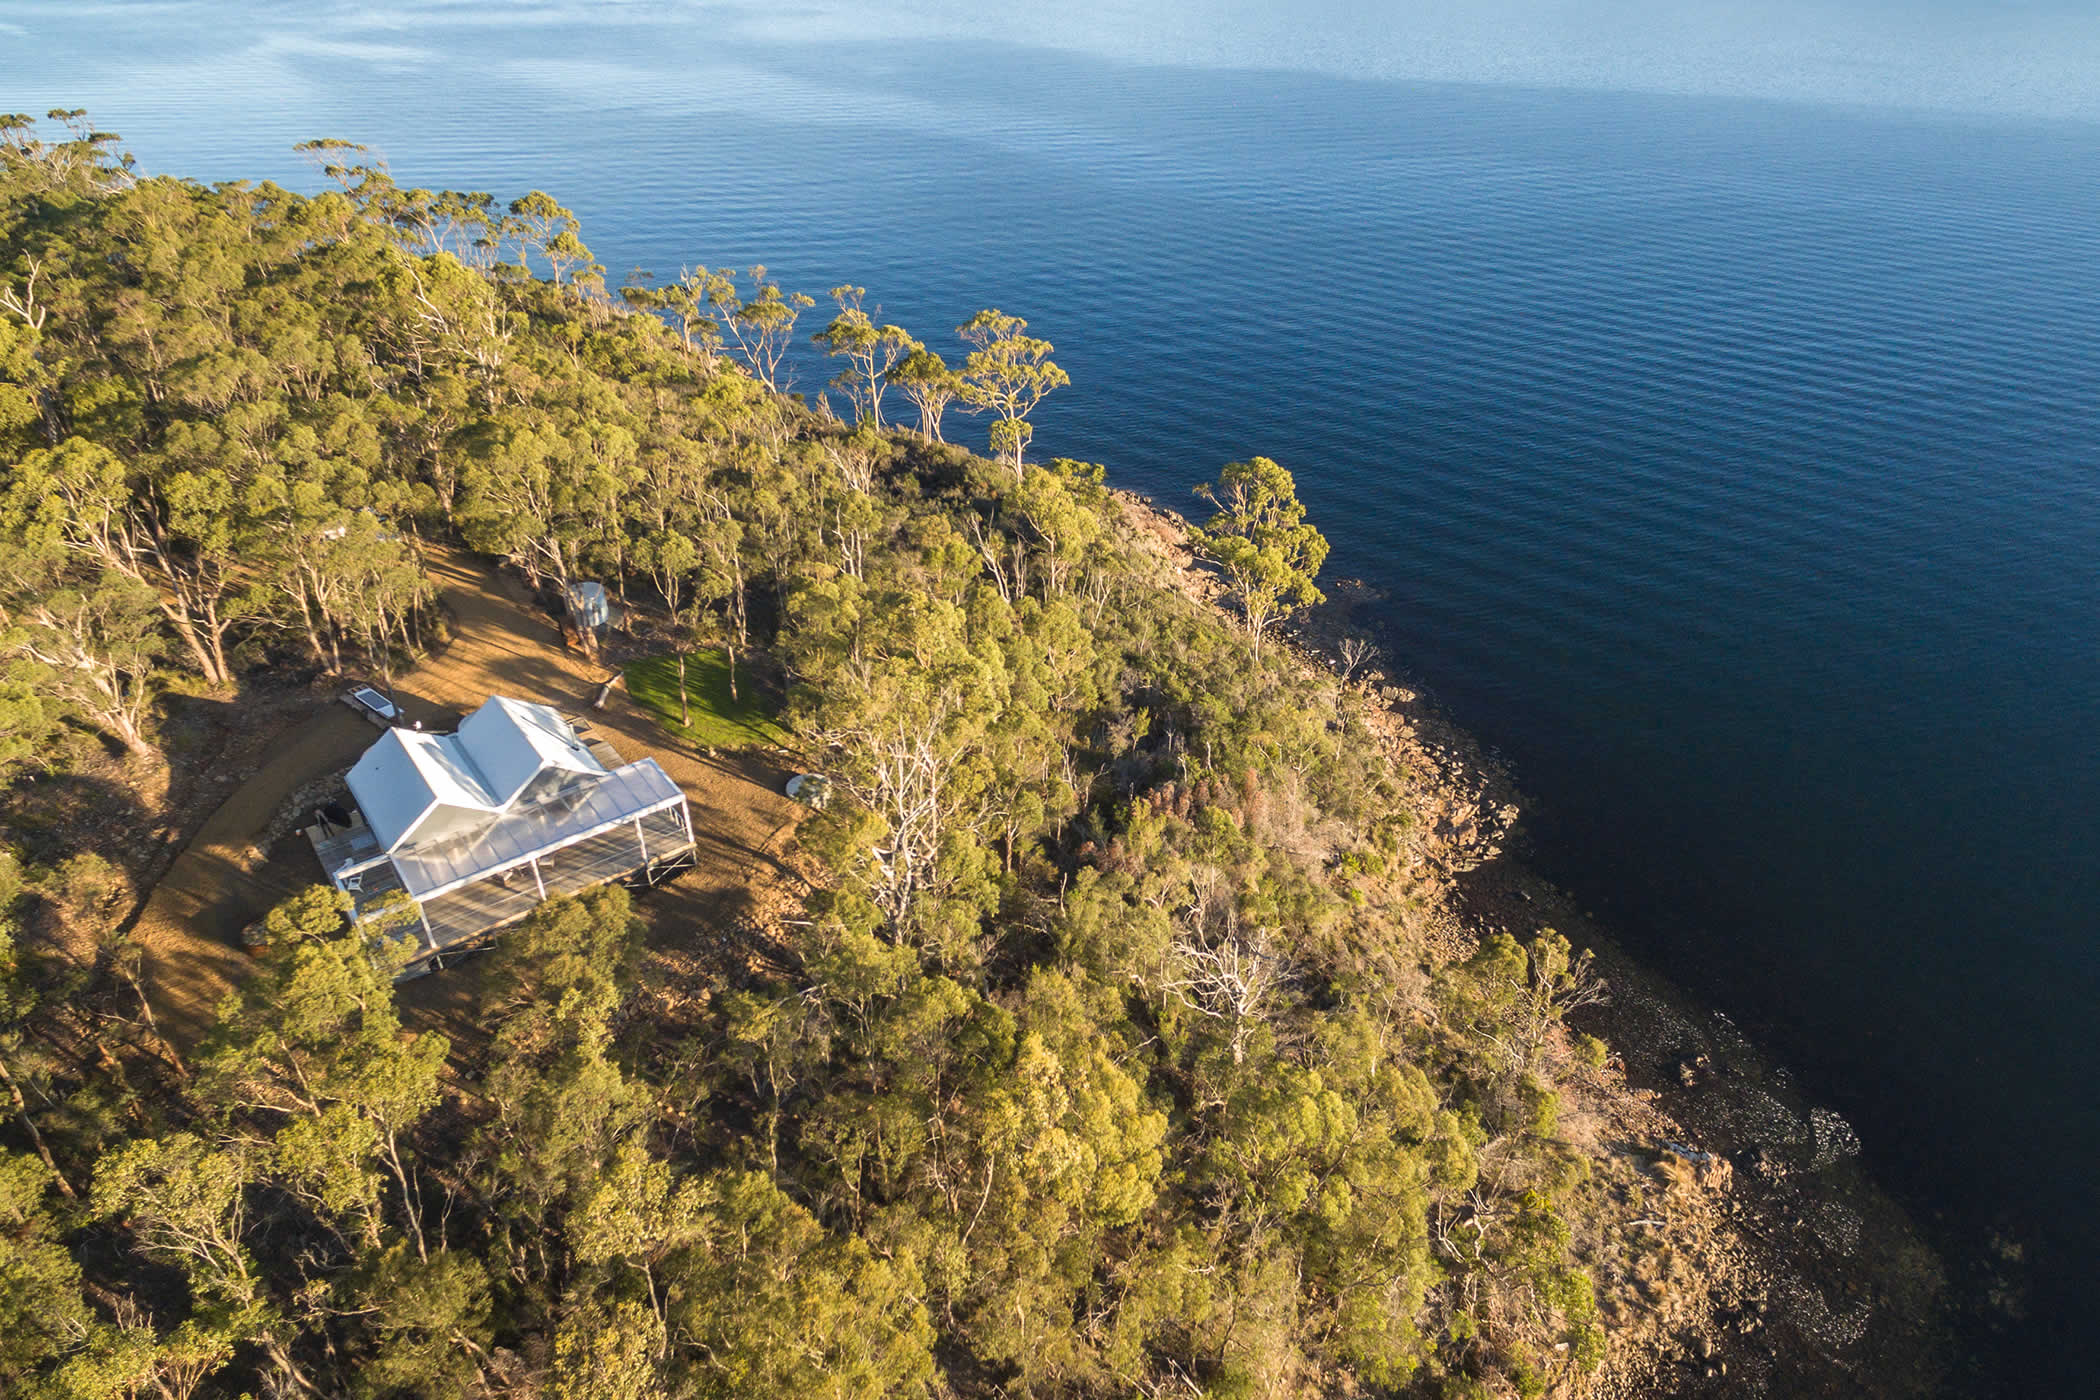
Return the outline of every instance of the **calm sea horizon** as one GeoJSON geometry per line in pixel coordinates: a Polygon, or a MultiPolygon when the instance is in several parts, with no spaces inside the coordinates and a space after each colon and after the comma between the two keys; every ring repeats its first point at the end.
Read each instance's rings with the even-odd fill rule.
{"type": "Polygon", "coordinates": [[[1255,452],[1285,463],[1334,547],[1327,571],[1382,588],[1395,658],[1516,768],[1543,866],[1622,930],[1626,946],[1739,1023],[1801,1086],[1855,1125],[1869,1166],[1964,1268],[2006,1241],[2022,1250],[2026,1312],[1999,1327],[2007,1383],[2050,1394],[2091,1371],[2100,1207],[2090,1187],[2100,1123],[2084,1066],[2100,996],[2100,741],[2100,109],[2075,80],[2100,31],[2065,6],[2022,4],[2016,33],[1953,6],[1888,31],[1887,6],[1728,67],[1724,31],[1687,46],[1663,91],[1622,91],[1643,50],[1599,42],[1581,68],[1554,69],[1548,29],[1498,69],[1492,33],[1445,32],[1412,74],[1320,6],[1271,65],[1257,21],[1231,6],[1216,42],[1129,28],[1089,42],[1045,30],[1008,43],[941,4],[903,5],[914,24],[863,25],[830,9],[462,2],[398,12],[332,5],[11,5],[0,18],[0,107],[85,106],[155,173],[317,184],[290,146],[323,135],[369,143],[406,183],[560,197],[611,274],[759,263],[811,294],[847,281],[937,349],[981,305],[1026,315],[1074,380],[1039,413],[1035,451],[1106,463],[1114,480],[1186,511],[1194,483],[1255,452]]]}

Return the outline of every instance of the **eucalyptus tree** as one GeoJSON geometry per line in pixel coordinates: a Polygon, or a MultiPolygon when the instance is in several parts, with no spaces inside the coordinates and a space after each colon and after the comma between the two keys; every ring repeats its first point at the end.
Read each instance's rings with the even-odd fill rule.
{"type": "Polygon", "coordinates": [[[1027,467],[1010,500],[1030,533],[1046,596],[1054,597],[1068,591],[1072,577],[1086,560],[1091,547],[1103,534],[1103,508],[1107,504],[1104,467],[1059,458],[1046,467],[1027,467]]]}
{"type": "Polygon", "coordinates": [[[724,654],[731,699],[738,696],[737,663],[739,652],[749,644],[749,603],[745,557],[745,528],[725,491],[710,487],[695,497],[689,537],[699,567],[695,570],[696,600],[709,609],[719,606],[722,610],[715,629],[724,654]]]}
{"type": "Polygon", "coordinates": [[[415,622],[420,610],[435,596],[435,590],[415,549],[369,512],[355,512],[346,523],[329,556],[337,563],[341,604],[339,625],[355,634],[367,659],[379,666],[387,693],[392,694],[397,640],[402,654],[411,654],[416,647],[415,622]]]}
{"type": "Polygon", "coordinates": [[[136,757],[152,757],[154,750],[146,735],[147,722],[162,680],[159,665],[164,646],[152,593],[131,577],[96,565],[74,566],[17,552],[0,552],[0,567],[14,570],[14,587],[0,598],[0,655],[12,660],[11,678],[45,700],[54,701],[118,741],[136,757]]]}
{"type": "Polygon", "coordinates": [[[646,273],[639,275],[635,284],[620,289],[623,299],[631,306],[670,318],[676,324],[684,349],[700,359],[704,366],[711,366],[724,343],[724,321],[733,314],[737,284],[731,275],[701,267],[684,269],[676,281],[667,285],[651,285],[646,273]]]}
{"type": "Polygon", "coordinates": [[[719,323],[755,378],[771,391],[786,392],[791,378],[782,374],[782,366],[793,339],[795,325],[802,312],[816,305],[813,298],[801,292],[784,292],[778,283],[768,279],[764,265],[754,265],[749,273],[754,289],[748,298],[737,299],[733,282],[727,295],[716,303],[726,312],[719,323]]]}
{"type": "Polygon", "coordinates": [[[918,1261],[911,1251],[876,1250],[858,1236],[839,1237],[761,1172],[719,1172],[707,1177],[679,1224],[696,1242],[675,1256],[668,1320],[678,1343],[684,1392],[708,1399],[823,1396],[836,1400],[880,1400],[937,1394],[933,1330],[918,1261]]]}
{"type": "MultiPolygon", "coordinates": [[[[24,1088],[44,1105],[52,1098],[42,1083],[51,1060],[50,1049],[32,1033],[43,1002],[21,945],[20,915],[28,885],[21,861],[13,851],[0,846],[0,1087],[4,1087],[12,1113],[48,1174],[48,1182],[70,1201],[77,1195],[59,1166],[37,1122],[37,1112],[24,1088]]],[[[19,1217],[28,1215],[43,1186],[38,1182],[34,1192],[13,1202],[19,1217]]],[[[30,1185],[17,1174],[12,1184],[19,1189],[30,1185]]],[[[0,1152],[0,1163],[8,1162],[8,1156],[0,1152]]]]}
{"type": "Polygon", "coordinates": [[[38,281],[44,275],[45,265],[42,257],[25,257],[20,260],[23,270],[18,278],[13,274],[4,282],[0,282],[0,310],[32,333],[41,331],[49,317],[50,305],[39,297],[38,281]]]}
{"type": "Polygon", "coordinates": [[[1020,476],[1023,453],[1034,431],[1027,417],[1047,394],[1070,383],[1068,374],[1048,358],[1055,348],[1049,341],[1027,335],[1028,321],[993,309],[984,309],[956,329],[959,336],[973,347],[961,374],[959,396],[974,409],[995,415],[989,435],[991,452],[1020,476]]]}
{"type": "Polygon", "coordinates": [[[54,446],[64,435],[54,373],[42,354],[42,331],[52,309],[38,288],[48,266],[47,256],[19,256],[12,267],[0,266],[0,459],[8,460],[37,446],[54,446]]]}
{"type": "Polygon", "coordinates": [[[406,370],[408,405],[422,412],[408,415],[403,429],[420,440],[429,461],[433,487],[448,506],[456,486],[453,465],[442,453],[452,435],[471,421],[472,413],[496,410],[507,396],[505,379],[519,322],[487,275],[447,255],[421,259],[398,255],[371,280],[392,309],[376,332],[389,356],[406,370]]]}
{"type": "Polygon", "coordinates": [[[226,472],[204,461],[137,478],[110,449],[75,437],[55,449],[32,452],[14,466],[0,499],[0,533],[23,545],[125,577],[145,591],[167,621],[199,674],[214,686],[231,681],[227,638],[240,616],[233,600],[244,587],[241,564],[256,538],[257,521],[246,508],[246,498],[226,472]]]}
{"type": "Polygon", "coordinates": [[[55,708],[47,703],[40,682],[40,668],[34,663],[0,665],[0,777],[11,776],[15,767],[51,757],[56,750],[52,742],[60,728],[60,717],[55,708]]]}
{"type": "Polygon", "coordinates": [[[46,140],[39,133],[37,118],[27,113],[0,114],[0,162],[41,192],[99,195],[129,188],[136,183],[134,158],[118,146],[118,135],[93,128],[84,109],[50,109],[45,118],[61,127],[66,139],[46,140]]]}
{"type": "MultiPolygon", "coordinates": [[[[343,641],[372,620],[360,614],[360,594],[369,591],[363,575],[408,569],[420,576],[420,565],[407,543],[368,505],[373,493],[363,471],[334,462],[313,462],[291,472],[269,474],[256,483],[253,508],[270,521],[261,551],[249,562],[257,581],[248,598],[259,614],[276,616],[284,630],[298,629],[314,662],[341,671],[343,641]]],[[[418,592],[408,599],[410,607],[422,600],[418,592]]],[[[376,600],[391,610],[391,597],[376,600]]]]}
{"type": "Polygon", "coordinates": [[[1004,708],[1010,677],[995,646],[973,646],[965,609],[915,589],[870,587],[843,575],[811,584],[794,597],[791,658],[807,689],[799,723],[810,739],[836,755],[830,771],[841,789],[879,822],[884,851],[863,869],[875,902],[898,931],[924,937],[941,918],[940,902],[972,884],[983,854],[968,837],[981,818],[985,788],[992,775],[981,753],[984,736],[1004,708]]]}
{"type": "Polygon", "coordinates": [[[545,577],[565,587],[595,552],[606,553],[615,566],[626,549],[621,527],[625,502],[641,480],[640,447],[621,405],[592,393],[588,375],[558,373],[545,377],[541,401],[509,412],[474,444],[475,452],[462,470],[455,523],[470,546],[514,559],[537,585],[545,577]]]}
{"type": "Polygon", "coordinates": [[[389,219],[410,252],[428,256],[444,252],[466,266],[485,272],[494,264],[505,228],[505,217],[495,197],[487,192],[417,189],[402,191],[388,212],[389,219]]]}
{"type": "Polygon", "coordinates": [[[6,1239],[5,1285],[0,1287],[0,1388],[12,1394],[32,1394],[39,1367],[81,1349],[83,1341],[96,1336],[96,1318],[85,1297],[83,1273],[65,1243],[65,1230],[47,1198],[50,1185],[64,1181],[32,1156],[0,1148],[0,1238],[6,1239]]]}
{"type": "Polygon", "coordinates": [[[439,1101],[438,1078],[448,1047],[441,1035],[402,1036],[391,979],[407,953],[397,935],[414,922],[413,906],[402,906],[372,922],[348,925],[349,897],[327,886],[314,886],[270,912],[264,923],[270,943],[261,971],[228,1004],[197,1058],[197,1092],[204,1103],[240,1119],[248,1130],[230,1134],[247,1150],[266,1131],[276,1170],[293,1191],[308,1195],[320,1211],[345,1218],[367,1241],[377,1244],[391,1225],[399,1225],[419,1256],[428,1258],[432,1244],[411,1130],[439,1101]],[[396,1192],[391,1210],[383,1199],[386,1185],[396,1192]]]}
{"type": "Polygon", "coordinates": [[[846,393],[856,412],[856,418],[866,418],[879,431],[883,425],[881,405],[890,372],[911,353],[924,349],[901,327],[891,324],[878,325],[864,307],[865,288],[844,284],[830,291],[840,313],[812,339],[832,356],[845,359],[847,366],[831,383],[846,393]]]}
{"type": "Polygon", "coordinates": [[[292,149],[313,167],[336,184],[362,208],[384,215],[391,212],[388,208],[398,190],[385,161],[371,152],[366,145],[339,138],[321,138],[296,144],[292,149]]]}
{"type": "Polygon", "coordinates": [[[886,381],[898,387],[918,411],[920,434],[934,442],[943,441],[942,421],[945,410],[963,391],[963,378],[948,367],[940,355],[921,346],[912,348],[887,374],[886,381]]]}
{"type": "Polygon", "coordinates": [[[603,272],[580,237],[580,224],[573,212],[542,191],[532,191],[509,204],[509,231],[518,248],[519,265],[529,276],[533,252],[547,259],[554,285],[561,286],[566,278],[576,273],[578,280],[602,280],[603,272]]]}
{"type": "Polygon", "coordinates": [[[469,547],[506,557],[524,569],[535,586],[550,576],[558,586],[568,582],[585,525],[578,513],[585,467],[568,453],[561,433],[543,417],[519,414],[477,443],[475,452],[460,473],[460,496],[453,520],[469,547]]]}
{"type": "Polygon", "coordinates": [[[1298,498],[1291,473],[1267,457],[1227,464],[1216,482],[1198,486],[1196,493],[1217,508],[1211,519],[1191,536],[1196,550],[1220,566],[1258,653],[1268,629],[1299,608],[1325,600],[1314,581],[1330,547],[1322,534],[1305,520],[1306,508],[1298,498]]]}
{"type": "Polygon", "coordinates": [[[694,638],[694,619],[691,608],[696,593],[692,583],[701,565],[701,554],[687,531],[668,528],[655,532],[639,541],[634,560],[643,569],[663,600],[670,625],[670,639],[677,670],[681,725],[689,727],[692,722],[687,687],[688,660],[694,638]]]}

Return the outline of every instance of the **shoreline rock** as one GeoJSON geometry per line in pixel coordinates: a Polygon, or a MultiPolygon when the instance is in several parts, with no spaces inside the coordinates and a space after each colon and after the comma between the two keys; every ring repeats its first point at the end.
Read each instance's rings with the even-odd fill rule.
{"type": "MultiPolygon", "coordinates": [[[[1491,931],[1526,939],[1549,927],[1593,951],[1612,998],[1577,1015],[1575,1029],[1600,1036],[1614,1053],[1586,1095],[1604,1158],[1626,1168],[1605,1189],[1624,1193],[1606,1236],[1592,1241],[1589,1258],[1610,1340],[1605,1367],[1581,1391],[1595,1397],[1852,1396],[1899,1400],[1944,1393],[1954,1368],[1947,1272],[1907,1215],[1861,1171],[1859,1138],[1836,1112],[1807,1103],[1730,1020],[1642,965],[1570,898],[1514,854],[1526,801],[1502,758],[1457,726],[1389,656],[1380,612],[1391,599],[1357,579],[1332,582],[1329,602],[1300,616],[1281,639],[1304,666],[1342,676],[1374,700],[1379,737],[1423,818],[1412,835],[1429,911],[1428,954],[1438,963],[1468,956],[1491,931]]],[[[1222,609],[1222,587],[1187,547],[1189,521],[1133,491],[1115,491],[1134,521],[1162,544],[1186,593],[1222,609]]]]}

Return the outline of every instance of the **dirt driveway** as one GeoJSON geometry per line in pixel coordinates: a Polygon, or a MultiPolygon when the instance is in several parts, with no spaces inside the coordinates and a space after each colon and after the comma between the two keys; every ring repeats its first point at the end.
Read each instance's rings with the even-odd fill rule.
{"type": "MultiPolygon", "coordinates": [[[[453,638],[438,654],[396,680],[396,694],[409,718],[446,730],[493,693],[535,701],[588,720],[625,760],[654,757],[688,794],[699,850],[697,867],[648,897],[654,925],[704,936],[748,913],[760,888],[786,877],[778,853],[799,808],[779,793],[788,771],[759,753],[710,757],[677,741],[616,686],[603,711],[589,712],[589,704],[607,674],[563,650],[557,626],[532,606],[521,584],[466,553],[434,552],[430,570],[452,620],[453,638]]],[[[135,926],[157,1015],[178,1039],[192,1041],[210,1024],[212,1010],[248,966],[238,942],[240,929],[292,892],[323,877],[304,842],[280,846],[274,860],[257,848],[271,819],[299,786],[353,763],[378,732],[341,704],[330,703],[212,814],[152,893],[135,926]]],[[[442,976],[416,984],[416,1000],[440,1004],[450,999],[442,976]]]]}

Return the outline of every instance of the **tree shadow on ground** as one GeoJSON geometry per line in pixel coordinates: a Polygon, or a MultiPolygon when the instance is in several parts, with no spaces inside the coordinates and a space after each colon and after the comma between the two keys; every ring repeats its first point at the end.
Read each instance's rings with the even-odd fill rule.
{"type": "Polygon", "coordinates": [[[157,821],[136,790],[111,775],[73,771],[21,776],[0,791],[0,836],[27,861],[48,864],[80,851],[96,851],[128,869],[137,869],[131,860],[119,860],[119,842],[153,832],[157,821]]]}

